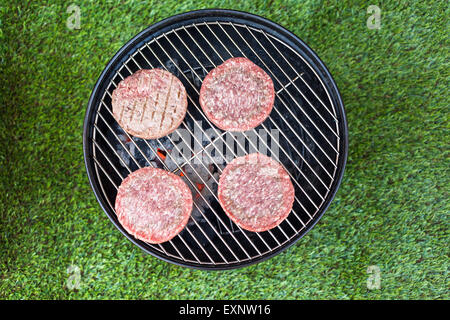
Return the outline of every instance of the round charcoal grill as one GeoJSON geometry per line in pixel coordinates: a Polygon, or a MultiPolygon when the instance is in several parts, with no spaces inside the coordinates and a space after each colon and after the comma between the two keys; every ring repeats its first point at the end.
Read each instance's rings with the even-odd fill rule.
{"type": "Polygon", "coordinates": [[[347,125],[342,101],[335,83],[325,66],[311,49],[292,33],[276,24],[261,17],[246,13],[228,10],[200,10],[174,16],[152,25],[124,45],[107,65],[96,84],[89,101],[84,126],[84,156],[90,183],[101,206],[116,227],[132,242],[147,252],[163,260],[185,266],[204,269],[227,269],[245,266],[271,257],[292,245],[315,225],[329,205],[337,190],[342,177],[347,156],[347,125]],[[217,182],[224,167],[232,158],[254,152],[261,152],[279,161],[287,170],[295,188],[295,200],[292,212],[279,226],[268,231],[256,233],[243,230],[232,222],[221,209],[217,197],[217,182]],[[181,176],[193,192],[194,205],[190,221],[184,230],[170,241],[160,244],[150,244],[136,239],[126,231],[117,220],[114,207],[117,190],[122,180],[130,173],[144,166],[160,167],[181,176]],[[246,57],[265,70],[272,78],[276,93],[274,108],[268,119],[255,129],[238,134],[217,129],[204,115],[198,103],[201,82],[209,71],[231,57],[246,57]],[[130,136],[117,123],[112,116],[111,96],[120,81],[142,68],[160,68],[170,71],[182,81],[188,93],[188,111],[182,124],[174,133],[160,139],[146,140],[130,136]]]}

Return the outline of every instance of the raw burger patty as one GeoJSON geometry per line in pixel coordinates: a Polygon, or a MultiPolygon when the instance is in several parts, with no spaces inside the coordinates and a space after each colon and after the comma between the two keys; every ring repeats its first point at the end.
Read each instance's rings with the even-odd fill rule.
{"type": "Polygon", "coordinates": [[[154,139],[162,137],[172,132],[180,125],[184,118],[187,108],[187,93],[181,81],[169,72],[161,69],[142,69],[121,81],[112,94],[112,104],[113,114],[116,120],[123,129],[129,133],[135,136],[146,139],[154,139]]]}
{"type": "Polygon", "coordinates": [[[161,169],[156,168],[144,167],[132,173],[124,179],[119,188],[115,204],[116,213],[119,221],[126,230],[138,239],[151,243],[161,243],[170,240],[180,232],[186,225],[189,219],[193,203],[191,191],[179,176],[161,169]]]}
{"type": "Polygon", "coordinates": [[[218,188],[218,195],[219,201],[222,207],[231,220],[244,229],[251,231],[258,232],[265,231],[273,228],[280,224],[289,214],[292,209],[295,193],[294,189],[289,176],[285,170],[278,162],[267,156],[258,153],[254,153],[243,157],[236,158],[227,165],[220,176],[218,188]]]}
{"type": "Polygon", "coordinates": [[[199,102],[208,119],[221,129],[229,131],[244,131],[252,129],[262,123],[269,115],[273,107],[275,95],[273,83],[270,77],[266,72],[249,60],[245,58],[231,58],[208,73],[201,86],[199,102]]]}

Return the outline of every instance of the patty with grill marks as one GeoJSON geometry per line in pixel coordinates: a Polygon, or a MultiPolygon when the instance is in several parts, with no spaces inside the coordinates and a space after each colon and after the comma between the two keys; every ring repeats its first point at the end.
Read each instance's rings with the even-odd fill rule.
{"type": "Polygon", "coordinates": [[[167,135],[174,131],[182,122],[185,116],[188,104],[186,91],[183,85],[179,79],[169,72],[161,69],[156,68],[154,69],[141,69],[120,82],[112,94],[112,108],[114,117],[121,127],[131,135],[145,139],[156,139],[167,135]]]}

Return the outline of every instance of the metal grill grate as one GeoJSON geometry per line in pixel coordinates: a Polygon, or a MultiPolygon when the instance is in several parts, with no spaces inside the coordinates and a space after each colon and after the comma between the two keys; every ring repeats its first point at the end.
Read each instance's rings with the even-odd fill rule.
{"type": "Polygon", "coordinates": [[[227,10],[203,10],[173,17],[149,28],[127,44],[112,60],[101,76],[91,97],[85,123],[85,158],[91,184],[102,207],[117,227],[135,243],[148,252],[170,262],[201,268],[228,268],[241,266],[262,260],[291,245],[315,224],[334,196],[341,178],[346,156],[346,124],[342,103],[333,81],[318,59],[300,40],[280,27],[260,17],[227,10]],[[283,164],[289,174],[296,190],[294,207],[287,219],[274,229],[259,233],[249,232],[232,223],[221,209],[216,195],[218,178],[223,168],[231,159],[224,154],[235,156],[263,150],[283,164]],[[144,166],[157,166],[183,176],[195,195],[193,214],[186,228],[171,241],[157,245],[142,242],[127,234],[115,217],[114,204],[118,186],[127,175],[144,166]],[[198,102],[199,91],[203,79],[210,70],[229,58],[238,56],[247,57],[266,71],[272,78],[276,92],[275,106],[269,118],[257,128],[240,134],[231,134],[217,128],[204,116],[198,102]],[[177,131],[162,139],[148,140],[134,138],[120,128],[112,116],[111,95],[120,81],[140,69],[157,67],[170,71],[182,81],[188,93],[188,111],[180,128],[189,134],[188,138],[177,131]],[[186,156],[180,145],[190,149],[190,156],[186,156]],[[286,36],[293,37],[294,43],[286,36]]]}

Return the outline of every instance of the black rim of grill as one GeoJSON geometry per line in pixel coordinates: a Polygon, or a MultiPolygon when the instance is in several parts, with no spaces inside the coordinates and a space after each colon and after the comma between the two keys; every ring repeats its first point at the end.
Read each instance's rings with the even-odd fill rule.
{"type": "Polygon", "coordinates": [[[184,13],[166,19],[147,28],[122,47],[110,61],[100,76],[90,97],[84,123],[83,143],[85,163],[91,186],[100,205],[115,226],[131,241],[145,251],[167,262],[200,269],[228,269],[242,267],[268,259],[293,245],[315,225],[329,206],[337,191],[342,178],[347,158],[348,138],[345,110],[338,88],[324,64],[306,44],[291,32],[265,18],[244,12],[218,9],[209,9],[184,13]],[[216,196],[217,181],[223,167],[232,157],[268,149],[268,155],[281,162],[290,175],[296,191],[294,207],[288,218],[276,228],[260,233],[248,232],[238,227],[223,213],[216,196]],[[145,243],[128,234],[117,220],[114,209],[115,196],[121,181],[130,173],[144,166],[157,166],[183,176],[195,195],[194,212],[187,227],[171,241],[157,245],[145,243]],[[198,94],[201,82],[208,71],[232,56],[247,57],[267,72],[275,83],[276,101],[270,117],[254,130],[234,135],[214,127],[202,113],[198,101],[198,94]],[[112,117],[111,94],[121,80],[140,69],[156,67],[163,68],[175,74],[184,84],[188,93],[188,112],[180,128],[191,135],[189,142],[183,135],[175,133],[157,140],[145,140],[132,137],[121,129],[112,117]],[[175,158],[172,153],[180,150],[180,143],[191,151],[191,155],[175,158]],[[196,130],[200,130],[202,139],[197,139],[196,130]],[[227,148],[226,141],[232,141],[232,146],[227,148]],[[198,159],[212,160],[206,164],[198,159]],[[214,163],[213,159],[223,159],[214,163]],[[196,146],[192,147],[192,138],[196,146]]]}

